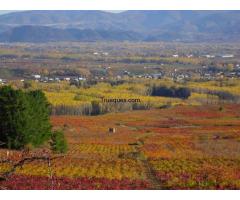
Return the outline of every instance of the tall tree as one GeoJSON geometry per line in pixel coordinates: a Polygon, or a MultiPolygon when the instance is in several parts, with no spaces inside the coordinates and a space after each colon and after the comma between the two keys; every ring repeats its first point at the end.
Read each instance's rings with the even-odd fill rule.
{"type": "Polygon", "coordinates": [[[27,127],[28,121],[28,104],[27,99],[23,92],[20,90],[14,90],[10,87],[6,86],[8,87],[2,87],[0,90],[0,141],[4,143],[6,147],[13,148],[21,148],[23,143],[24,145],[27,141],[25,135],[27,127]]]}
{"type": "Polygon", "coordinates": [[[28,122],[29,127],[28,131],[29,131],[27,136],[28,138],[29,136],[28,141],[30,141],[33,146],[38,146],[50,138],[51,134],[51,130],[50,117],[49,119],[50,113],[50,106],[43,92],[39,90],[35,90],[37,91],[31,91],[26,94],[27,96],[28,101],[29,105],[28,112],[29,124],[28,122]]]}
{"type": "Polygon", "coordinates": [[[15,90],[8,86],[0,88],[0,141],[4,143],[5,147],[17,149],[20,149],[29,144],[35,147],[40,145],[50,138],[51,134],[51,127],[49,117],[50,110],[49,109],[49,105],[45,96],[41,91],[24,92],[21,90],[15,90]]]}

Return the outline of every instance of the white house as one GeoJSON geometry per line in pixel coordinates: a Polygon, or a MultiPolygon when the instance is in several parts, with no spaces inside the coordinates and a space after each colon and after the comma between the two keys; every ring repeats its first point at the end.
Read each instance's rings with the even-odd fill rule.
{"type": "Polygon", "coordinates": [[[205,55],[206,58],[215,58],[215,55],[211,55],[207,54],[209,55],[205,55]]]}
{"type": "Polygon", "coordinates": [[[36,79],[40,79],[41,77],[41,75],[34,75],[32,76],[36,79]]]}
{"type": "Polygon", "coordinates": [[[65,77],[64,80],[66,81],[70,81],[72,79],[68,77],[65,77]]]}

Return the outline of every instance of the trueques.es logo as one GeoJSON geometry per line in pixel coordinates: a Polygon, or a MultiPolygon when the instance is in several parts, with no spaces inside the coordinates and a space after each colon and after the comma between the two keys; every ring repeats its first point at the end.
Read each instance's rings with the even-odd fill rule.
{"type": "Polygon", "coordinates": [[[102,97],[102,102],[105,103],[138,103],[142,101],[139,99],[132,98],[134,99],[131,98],[129,99],[123,98],[111,98],[113,99],[109,98],[106,98],[102,97]]]}

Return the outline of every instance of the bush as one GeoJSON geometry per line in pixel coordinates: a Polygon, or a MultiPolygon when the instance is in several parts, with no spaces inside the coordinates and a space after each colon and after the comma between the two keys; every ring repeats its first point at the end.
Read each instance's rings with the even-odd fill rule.
{"type": "Polygon", "coordinates": [[[27,145],[32,145],[34,148],[42,144],[51,137],[51,126],[49,118],[50,111],[48,102],[43,92],[39,91],[24,92],[21,90],[14,90],[9,86],[5,86],[0,89],[0,142],[4,143],[4,147],[15,149],[20,149],[27,145]]]}
{"type": "Polygon", "coordinates": [[[66,152],[68,147],[67,146],[67,142],[64,136],[64,133],[61,131],[55,131],[52,133],[51,140],[52,140],[51,143],[52,150],[57,153],[64,153],[66,152]]]}

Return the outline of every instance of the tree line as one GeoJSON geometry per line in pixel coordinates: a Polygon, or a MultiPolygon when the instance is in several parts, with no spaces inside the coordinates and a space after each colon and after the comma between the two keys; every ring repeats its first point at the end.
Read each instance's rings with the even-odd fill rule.
{"type": "Polygon", "coordinates": [[[231,102],[236,103],[240,101],[240,97],[239,95],[235,95],[227,91],[212,90],[208,89],[196,88],[191,90],[193,91],[192,92],[200,93],[209,95],[214,95],[218,97],[219,101],[226,102],[231,102]]]}
{"type": "Polygon", "coordinates": [[[183,87],[178,88],[174,87],[159,86],[153,85],[151,93],[152,96],[159,96],[168,97],[177,98],[186,99],[191,96],[191,90],[189,88],[183,87]]]}
{"type": "Polygon", "coordinates": [[[66,105],[58,105],[52,106],[51,113],[53,115],[97,115],[104,114],[112,112],[121,112],[133,110],[146,110],[151,108],[152,106],[151,102],[132,103],[128,102],[120,102],[116,103],[112,102],[110,103],[106,103],[99,101],[95,100],[81,105],[76,106],[66,105]]]}

